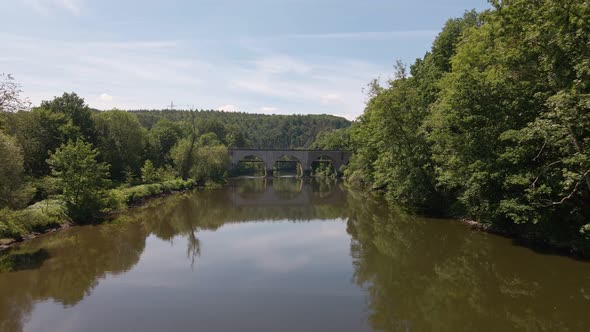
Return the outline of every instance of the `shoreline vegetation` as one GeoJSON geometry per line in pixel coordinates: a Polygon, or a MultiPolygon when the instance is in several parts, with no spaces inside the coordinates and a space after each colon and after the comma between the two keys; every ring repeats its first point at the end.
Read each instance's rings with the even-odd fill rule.
{"type": "MultiPolygon", "coordinates": [[[[38,202],[22,210],[12,211],[0,210],[0,223],[6,223],[10,225],[10,221],[19,224],[16,229],[23,229],[24,233],[19,234],[17,238],[8,238],[0,236],[0,253],[21,243],[43,235],[66,229],[73,226],[80,226],[90,224],[98,224],[111,221],[115,216],[129,209],[143,206],[150,200],[188,191],[195,189],[216,189],[225,184],[218,183],[198,184],[194,181],[173,180],[164,182],[131,186],[112,189],[112,193],[117,199],[117,203],[108,210],[102,211],[100,217],[91,223],[74,223],[67,215],[64,204],[57,199],[46,200],[38,202]]],[[[488,233],[509,238],[533,250],[567,255],[575,258],[588,259],[582,250],[578,250],[569,243],[548,242],[547,239],[536,237],[532,234],[524,234],[496,227],[489,223],[459,217],[454,219],[475,231],[488,233]]],[[[362,190],[367,194],[374,192],[380,195],[386,195],[384,188],[362,188],[352,185],[352,187],[362,190]]],[[[228,179],[242,179],[242,176],[228,177],[228,179]]]]}
{"type": "Polygon", "coordinates": [[[316,144],[320,148],[341,148],[353,151],[353,155],[344,173],[349,182],[365,188],[382,189],[390,202],[411,213],[473,220],[483,224],[482,228],[530,241],[567,249],[570,253],[590,257],[590,61],[590,7],[587,1],[575,0],[564,3],[552,1],[506,0],[490,1],[491,8],[482,12],[468,11],[461,17],[448,20],[426,54],[409,65],[399,62],[395,64],[393,79],[372,81],[368,87],[368,100],[363,113],[350,127],[321,134],[316,144]]]}
{"type": "Polygon", "coordinates": [[[350,122],[344,118],[328,115],[270,115],[201,110],[105,111],[92,110],[76,93],[66,93],[29,110],[19,97],[20,87],[11,76],[2,74],[0,78],[0,156],[11,156],[0,160],[0,246],[70,225],[94,223],[111,213],[139,203],[144,199],[164,193],[198,187],[218,187],[227,179],[228,148],[252,148],[269,145],[273,148],[291,148],[310,145],[318,132],[350,126],[350,122]]]}
{"type": "MultiPolygon", "coordinates": [[[[72,226],[77,226],[108,222],[116,215],[128,209],[142,206],[150,200],[195,189],[216,189],[229,184],[217,182],[198,183],[191,179],[187,180],[176,179],[167,181],[131,186],[124,186],[110,190],[108,194],[110,202],[108,207],[99,212],[90,222],[75,222],[68,216],[65,203],[58,198],[49,199],[38,202],[21,210],[0,209],[0,252],[26,241],[42,235],[66,229],[72,226]]],[[[240,179],[240,176],[226,178],[229,179],[240,179]]]]}
{"type": "MultiPolygon", "coordinates": [[[[0,252],[24,241],[29,240],[41,235],[69,228],[70,226],[87,224],[91,223],[74,223],[67,214],[65,204],[58,199],[48,199],[34,204],[22,210],[10,210],[6,209],[0,210],[0,224],[4,228],[0,228],[0,252]]],[[[110,195],[113,199],[110,207],[100,212],[93,221],[98,223],[107,222],[115,215],[124,211],[129,208],[143,205],[148,200],[198,188],[207,188],[207,186],[199,186],[194,180],[173,180],[158,183],[144,184],[128,187],[112,189],[110,195]]]]}

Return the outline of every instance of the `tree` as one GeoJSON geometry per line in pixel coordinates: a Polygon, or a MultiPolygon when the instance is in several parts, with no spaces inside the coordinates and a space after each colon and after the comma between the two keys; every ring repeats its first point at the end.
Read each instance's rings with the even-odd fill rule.
{"type": "Polygon", "coordinates": [[[19,97],[22,92],[20,85],[16,83],[12,75],[2,73],[0,76],[0,112],[14,112],[20,110],[26,109],[30,106],[30,102],[19,97]]]}
{"type": "Polygon", "coordinates": [[[200,136],[199,138],[195,161],[191,169],[191,175],[195,180],[203,182],[206,181],[222,182],[225,176],[227,166],[229,162],[227,147],[222,144],[214,133],[207,133],[200,136]]]}
{"type": "Polygon", "coordinates": [[[173,122],[166,119],[161,119],[156,124],[149,132],[147,143],[149,146],[151,158],[153,159],[156,166],[161,167],[171,163],[169,156],[169,152],[183,135],[183,129],[180,123],[173,122]]]}
{"type": "MultiPolygon", "coordinates": [[[[440,79],[451,70],[450,64],[464,33],[479,24],[479,15],[473,11],[465,13],[462,18],[448,20],[443,29],[435,40],[431,51],[411,66],[409,76],[406,66],[398,61],[394,67],[395,77],[383,87],[377,79],[370,83],[368,91],[369,99],[364,112],[348,131],[350,141],[349,145],[355,152],[348,168],[345,173],[351,182],[371,185],[376,188],[387,189],[387,196],[396,203],[407,209],[436,214],[443,214],[447,212],[448,194],[439,188],[436,179],[436,169],[433,160],[432,147],[433,143],[428,139],[430,130],[426,122],[430,115],[430,107],[437,99],[440,89],[440,79]]],[[[338,142],[329,142],[337,138],[323,133],[317,143],[334,145],[338,142]]]]}
{"type": "Polygon", "coordinates": [[[141,176],[143,183],[147,184],[156,182],[158,180],[158,176],[157,171],[150,159],[146,160],[142,168],[141,169],[141,176]]]}
{"type": "Polygon", "coordinates": [[[191,118],[190,121],[191,134],[190,132],[190,140],[188,140],[183,144],[183,148],[179,148],[176,153],[181,153],[185,155],[175,159],[178,161],[182,159],[182,165],[176,162],[180,174],[183,180],[187,180],[190,174],[191,167],[194,163],[195,153],[195,145],[197,138],[198,130],[196,126],[195,114],[192,110],[190,113],[191,118]]]}
{"type": "Polygon", "coordinates": [[[0,208],[10,205],[15,194],[20,190],[23,183],[23,158],[21,150],[15,139],[7,135],[0,131],[0,156],[3,156],[0,159],[0,208]]]}
{"type": "Polygon", "coordinates": [[[570,220],[572,228],[579,228],[590,215],[590,154],[587,137],[590,133],[590,123],[588,102],[590,94],[588,57],[590,53],[589,8],[585,1],[570,1],[566,3],[512,0],[495,3],[496,10],[486,15],[482,26],[467,33],[452,60],[452,72],[442,79],[442,88],[431,119],[432,141],[435,147],[435,160],[439,164],[438,180],[447,190],[457,192],[459,201],[472,218],[494,222],[539,223],[551,229],[551,220],[570,220]]]}
{"type": "Polygon", "coordinates": [[[111,172],[113,179],[120,180],[124,179],[124,170],[129,167],[135,174],[139,174],[142,165],[146,138],[146,131],[141,125],[137,118],[134,114],[128,112],[116,110],[97,113],[94,118],[99,135],[98,144],[98,148],[101,153],[101,157],[103,161],[111,165],[111,172]]]}
{"type": "Polygon", "coordinates": [[[68,119],[71,119],[73,126],[77,127],[79,132],[78,135],[82,137],[85,140],[92,143],[96,143],[96,130],[90,109],[85,103],[84,99],[79,97],[77,94],[72,92],[73,93],[65,93],[60,97],[56,97],[50,101],[44,101],[41,103],[41,107],[56,113],[61,113],[67,116],[68,119]]]}
{"type": "Polygon", "coordinates": [[[329,131],[324,131],[319,133],[315,141],[310,147],[311,149],[334,150],[352,150],[352,143],[350,135],[350,128],[343,128],[329,131]]]}
{"type": "Polygon", "coordinates": [[[175,167],[182,179],[185,180],[189,178],[191,169],[193,164],[195,164],[196,149],[197,149],[195,145],[190,138],[184,138],[179,140],[175,146],[171,149],[170,153],[170,157],[173,161],[175,167]]]}
{"type": "Polygon", "coordinates": [[[66,115],[62,113],[56,113],[44,108],[35,108],[29,112],[20,112],[15,115],[15,134],[22,148],[24,156],[24,164],[27,174],[37,176],[41,176],[49,174],[50,170],[46,162],[50,154],[63,144],[69,140],[76,140],[79,136],[79,132],[66,115]]]}
{"type": "Polygon", "coordinates": [[[187,138],[180,140],[176,146],[171,151],[171,156],[179,174],[183,175],[183,179],[191,178],[197,181],[202,182],[210,181],[221,182],[225,176],[226,169],[228,164],[228,156],[227,147],[222,144],[214,133],[206,133],[198,137],[195,135],[194,143],[192,138],[187,138]]]}
{"type": "Polygon", "coordinates": [[[57,149],[51,156],[48,162],[52,170],[52,175],[58,179],[63,190],[63,198],[68,210],[70,216],[74,221],[81,222],[86,222],[95,218],[103,205],[105,193],[105,188],[108,184],[109,173],[108,172],[109,166],[104,163],[98,162],[98,150],[93,148],[91,144],[78,139],[75,143],[71,141],[57,149]]]}

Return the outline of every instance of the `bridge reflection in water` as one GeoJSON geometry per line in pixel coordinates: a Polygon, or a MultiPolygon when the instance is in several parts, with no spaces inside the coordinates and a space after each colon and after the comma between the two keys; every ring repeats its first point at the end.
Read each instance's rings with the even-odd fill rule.
{"type": "Polygon", "coordinates": [[[263,178],[241,179],[233,180],[231,194],[231,202],[234,207],[241,207],[254,206],[258,207],[289,206],[332,205],[343,201],[345,195],[343,190],[340,189],[341,184],[339,181],[328,179],[307,179],[287,177],[284,178],[279,177],[275,178],[263,178]]]}

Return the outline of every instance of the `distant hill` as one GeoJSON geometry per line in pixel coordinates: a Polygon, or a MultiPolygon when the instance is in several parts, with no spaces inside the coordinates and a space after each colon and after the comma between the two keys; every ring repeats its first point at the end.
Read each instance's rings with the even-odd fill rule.
{"type": "MultiPolygon", "coordinates": [[[[307,148],[314,142],[318,134],[325,131],[349,127],[352,123],[344,118],[326,114],[316,115],[278,115],[256,114],[240,112],[228,112],[212,110],[201,110],[192,112],[201,132],[215,132],[220,139],[224,139],[229,134],[233,134],[237,147],[250,148],[307,148]]],[[[183,110],[130,110],[136,115],[143,126],[149,129],[162,119],[166,119],[175,122],[184,122],[191,119],[191,111],[183,110]]]]}

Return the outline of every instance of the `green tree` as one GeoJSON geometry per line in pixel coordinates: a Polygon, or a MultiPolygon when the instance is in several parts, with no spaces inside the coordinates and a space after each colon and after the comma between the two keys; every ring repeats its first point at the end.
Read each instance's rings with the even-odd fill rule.
{"type": "Polygon", "coordinates": [[[319,133],[315,141],[310,147],[310,149],[331,150],[350,150],[353,148],[352,141],[350,134],[350,128],[344,128],[327,131],[323,131],[319,133]]]}
{"type": "Polygon", "coordinates": [[[172,163],[169,157],[169,152],[183,135],[183,129],[180,123],[174,122],[167,119],[161,119],[156,124],[149,132],[147,143],[149,148],[151,157],[154,161],[155,165],[159,167],[172,163]]]}
{"type": "Polygon", "coordinates": [[[79,131],[73,124],[65,114],[56,112],[43,108],[36,108],[29,112],[20,112],[16,114],[14,128],[15,134],[23,150],[25,169],[28,175],[41,176],[49,174],[50,170],[46,162],[50,154],[63,144],[69,140],[76,140],[79,136],[79,131]]]}
{"type": "MultiPolygon", "coordinates": [[[[447,193],[439,188],[436,178],[436,169],[432,153],[432,142],[428,140],[431,127],[424,122],[430,115],[430,107],[437,99],[440,89],[440,80],[450,69],[450,62],[464,33],[480,24],[480,17],[475,11],[465,12],[464,17],[449,20],[435,40],[431,51],[411,66],[409,76],[407,67],[399,61],[395,66],[395,78],[389,81],[384,87],[376,80],[370,83],[368,92],[369,98],[364,112],[348,131],[351,142],[349,145],[355,153],[346,172],[349,181],[387,190],[389,197],[396,203],[405,208],[435,214],[446,213],[449,199],[447,193]]],[[[322,140],[335,139],[327,135],[321,135],[322,140]]]]}
{"type": "Polygon", "coordinates": [[[61,113],[67,116],[67,118],[71,120],[73,125],[78,128],[79,134],[85,140],[92,143],[96,143],[96,130],[90,109],[85,103],[84,99],[80,97],[75,93],[65,93],[60,97],[56,97],[50,101],[44,101],[41,103],[41,107],[56,113],[61,113]]]}
{"type": "Polygon", "coordinates": [[[170,157],[173,161],[175,167],[182,179],[185,180],[189,178],[192,166],[196,161],[196,153],[197,147],[193,143],[191,138],[184,138],[179,140],[175,146],[171,149],[170,153],[170,157]]]}
{"type": "Polygon", "coordinates": [[[174,163],[179,174],[185,174],[186,178],[192,178],[197,181],[203,183],[207,181],[221,182],[225,177],[229,158],[227,148],[218,139],[214,133],[206,133],[199,137],[193,145],[192,138],[181,139],[171,152],[171,157],[174,161],[174,163]]]}
{"type": "Polygon", "coordinates": [[[458,198],[469,214],[479,220],[526,222],[534,223],[559,218],[569,219],[579,226],[581,221],[588,218],[588,203],[590,190],[588,140],[590,124],[588,114],[588,72],[587,58],[590,53],[588,25],[588,5],[581,1],[572,1],[562,5],[556,2],[534,2],[516,0],[495,3],[496,10],[486,15],[482,26],[467,33],[452,60],[452,72],[442,79],[440,98],[433,109],[431,138],[435,145],[435,158],[439,166],[438,179],[447,189],[458,193],[458,198]]]}
{"type": "Polygon", "coordinates": [[[156,182],[158,179],[158,173],[152,162],[148,158],[145,162],[141,169],[141,176],[143,183],[147,184],[156,182]]]}
{"type": "Polygon", "coordinates": [[[3,156],[0,161],[0,208],[11,205],[13,198],[21,188],[23,183],[23,158],[21,150],[15,139],[7,135],[0,131],[0,156],[3,156]]]}
{"type": "Polygon", "coordinates": [[[198,181],[204,182],[209,181],[220,183],[223,181],[226,176],[226,172],[228,161],[228,155],[227,148],[221,144],[217,146],[213,146],[201,147],[198,151],[197,155],[198,161],[193,167],[192,172],[192,176],[198,181]]]}
{"type": "Polygon", "coordinates": [[[146,137],[146,131],[141,125],[137,118],[134,114],[128,112],[116,110],[97,113],[95,117],[96,126],[99,134],[98,147],[101,153],[101,159],[111,165],[111,172],[113,179],[119,180],[123,180],[124,176],[124,170],[129,167],[135,174],[139,174],[144,157],[144,152],[146,137]]]}
{"type": "Polygon", "coordinates": [[[63,145],[52,154],[48,162],[52,170],[52,175],[58,179],[63,190],[63,198],[65,202],[70,216],[74,221],[81,222],[86,222],[94,219],[103,206],[105,194],[105,188],[108,184],[108,172],[109,166],[104,163],[98,162],[98,150],[93,148],[90,143],[86,143],[80,139],[75,142],[70,142],[63,145]]]}

